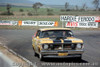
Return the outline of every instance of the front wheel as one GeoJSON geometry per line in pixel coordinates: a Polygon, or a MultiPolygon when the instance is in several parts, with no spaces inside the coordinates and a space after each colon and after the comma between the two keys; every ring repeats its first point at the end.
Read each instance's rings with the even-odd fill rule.
{"type": "Polygon", "coordinates": [[[81,56],[76,58],[76,60],[82,61],[80,60],[82,60],[82,54],[81,56]]]}
{"type": "Polygon", "coordinates": [[[43,61],[44,59],[43,55],[41,54],[39,54],[39,57],[40,61],[43,61]]]}
{"type": "Polygon", "coordinates": [[[37,52],[36,54],[35,50],[33,46],[34,54],[34,56],[37,56],[37,52]]]}
{"type": "Polygon", "coordinates": [[[34,51],[34,55],[35,57],[39,55],[34,51]]]}

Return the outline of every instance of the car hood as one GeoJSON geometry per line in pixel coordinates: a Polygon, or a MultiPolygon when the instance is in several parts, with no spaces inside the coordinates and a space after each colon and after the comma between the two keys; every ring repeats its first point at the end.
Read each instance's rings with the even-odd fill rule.
{"type": "Polygon", "coordinates": [[[58,39],[46,38],[41,38],[39,39],[39,43],[83,43],[83,40],[73,37],[69,37],[62,39],[58,39]]]}

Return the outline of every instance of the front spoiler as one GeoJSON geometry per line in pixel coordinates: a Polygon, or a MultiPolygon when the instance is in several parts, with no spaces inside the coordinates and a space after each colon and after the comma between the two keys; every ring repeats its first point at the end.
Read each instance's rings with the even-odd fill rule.
{"type": "Polygon", "coordinates": [[[77,57],[81,57],[82,53],[83,55],[84,50],[65,50],[55,51],[57,50],[53,51],[42,50],[41,53],[44,57],[49,58],[64,58],[77,57]],[[68,53],[68,55],[66,56],[58,56],[58,53],[68,53]]]}
{"type": "Polygon", "coordinates": [[[71,55],[63,56],[51,55],[45,55],[42,57],[49,58],[72,58],[81,57],[81,53],[80,55],[76,54],[77,55],[71,55]]]}

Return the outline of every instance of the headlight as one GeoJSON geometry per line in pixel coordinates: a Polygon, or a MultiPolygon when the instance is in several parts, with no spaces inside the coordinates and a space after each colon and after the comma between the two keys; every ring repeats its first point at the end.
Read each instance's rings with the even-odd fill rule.
{"type": "Polygon", "coordinates": [[[44,44],[43,47],[44,49],[48,49],[50,47],[46,44],[44,44]]]}
{"type": "Polygon", "coordinates": [[[77,48],[80,49],[82,47],[81,44],[77,44],[77,48]]]}

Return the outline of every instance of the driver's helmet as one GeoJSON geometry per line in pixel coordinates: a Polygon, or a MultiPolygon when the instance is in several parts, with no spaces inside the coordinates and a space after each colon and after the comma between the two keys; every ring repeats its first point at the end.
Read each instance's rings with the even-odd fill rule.
{"type": "Polygon", "coordinates": [[[48,32],[45,32],[44,35],[44,37],[48,37],[49,36],[48,32]]]}

